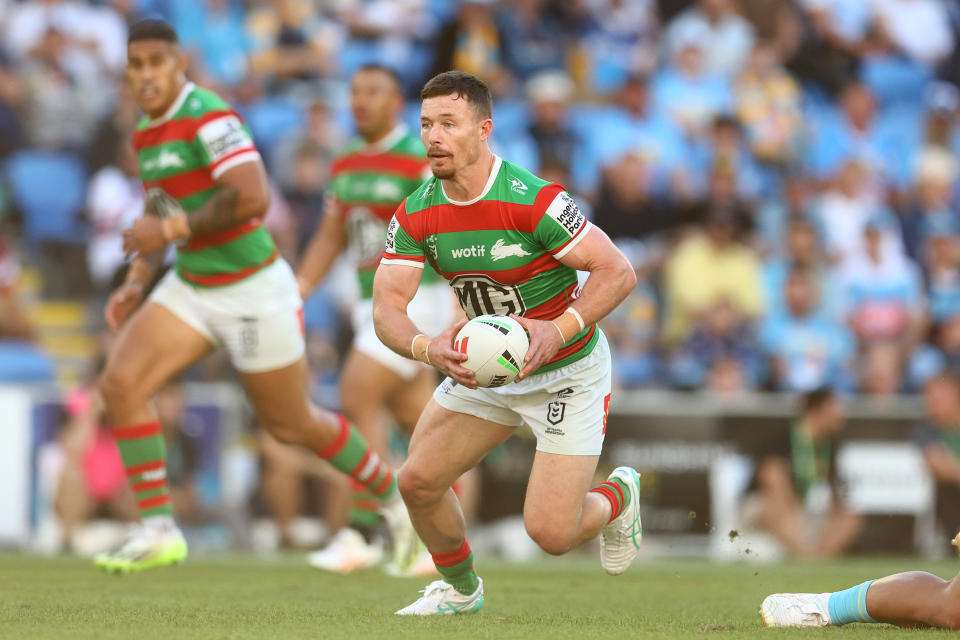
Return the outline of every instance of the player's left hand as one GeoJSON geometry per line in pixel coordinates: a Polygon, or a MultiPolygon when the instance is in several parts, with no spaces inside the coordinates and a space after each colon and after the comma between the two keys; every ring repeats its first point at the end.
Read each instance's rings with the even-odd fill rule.
{"type": "Polygon", "coordinates": [[[563,342],[555,324],[551,322],[526,318],[510,313],[510,317],[517,321],[527,332],[529,336],[529,347],[526,354],[525,363],[515,381],[521,381],[551,359],[557,352],[563,344],[563,342]]]}
{"type": "Polygon", "coordinates": [[[953,538],[952,544],[956,547],[960,548],[960,533],[958,533],[954,539],[953,538]]]}
{"type": "Polygon", "coordinates": [[[163,224],[161,219],[152,215],[144,215],[134,221],[133,225],[123,231],[123,249],[129,255],[135,254],[146,255],[166,246],[168,242],[165,236],[163,224]]]}

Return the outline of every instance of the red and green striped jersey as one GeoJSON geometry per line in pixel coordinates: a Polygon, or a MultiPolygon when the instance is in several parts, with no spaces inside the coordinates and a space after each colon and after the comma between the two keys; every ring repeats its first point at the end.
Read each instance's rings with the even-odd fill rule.
{"type": "MultiPolygon", "coordinates": [[[[558,184],[544,181],[522,168],[496,157],[489,180],[480,196],[468,202],[452,201],[446,197],[441,182],[433,177],[404,200],[389,224],[385,251],[381,263],[421,267],[428,262],[449,282],[467,316],[471,318],[484,314],[516,314],[540,320],[551,320],[563,313],[578,293],[577,272],[558,261],[585,237],[591,226],[582,214],[571,196],[558,184]]],[[[540,368],[537,373],[553,370],[577,361],[591,352],[598,338],[597,327],[590,324],[563,346],[552,361],[540,368]]]]}
{"type": "MultiPolygon", "coordinates": [[[[260,159],[249,129],[237,113],[214,93],[187,83],[166,113],[158,119],[143,118],[135,131],[133,141],[144,186],[148,190],[158,188],[176,199],[187,213],[205,204],[217,191],[216,179],[232,167],[260,159]]],[[[183,280],[198,287],[213,287],[231,284],[251,275],[276,260],[278,254],[273,240],[258,218],[229,229],[192,238],[183,246],[179,246],[175,270],[183,280]]]]}
{"type": "MultiPolygon", "coordinates": [[[[372,145],[358,139],[351,143],[334,162],[331,168],[330,196],[327,210],[341,217],[347,229],[348,246],[356,261],[361,299],[372,298],[373,280],[383,249],[387,226],[399,203],[430,175],[429,167],[422,142],[402,125],[398,125],[386,138],[372,145]]],[[[424,274],[423,282],[436,282],[441,278],[429,267],[424,274]]]]}

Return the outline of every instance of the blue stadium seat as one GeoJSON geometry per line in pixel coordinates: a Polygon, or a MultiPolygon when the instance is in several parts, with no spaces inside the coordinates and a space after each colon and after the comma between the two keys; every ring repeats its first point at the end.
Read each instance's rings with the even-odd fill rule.
{"type": "Polygon", "coordinates": [[[55,378],[55,370],[52,360],[37,347],[31,343],[11,340],[0,340],[0,383],[22,383],[53,382],[55,378]]]}
{"type": "Polygon", "coordinates": [[[24,217],[25,236],[29,242],[35,244],[46,241],[58,241],[70,244],[84,244],[86,240],[86,230],[79,215],[84,205],[87,178],[83,163],[75,156],[68,153],[40,150],[26,150],[13,155],[6,164],[5,173],[12,195],[13,201],[24,217]]]}
{"type": "Polygon", "coordinates": [[[268,162],[276,143],[287,134],[291,134],[305,125],[305,114],[303,108],[295,102],[282,97],[265,97],[254,102],[242,110],[241,114],[250,128],[258,146],[268,162]]]}

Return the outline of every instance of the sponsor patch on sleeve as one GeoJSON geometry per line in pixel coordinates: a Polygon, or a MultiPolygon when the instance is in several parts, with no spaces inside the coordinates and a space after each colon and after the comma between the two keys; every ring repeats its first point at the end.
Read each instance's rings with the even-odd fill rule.
{"type": "Polygon", "coordinates": [[[586,222],[586,218],[582,213],[573,198],[567,192],[560,192],[546,210],[546,214],[556,221],[567,233],[571,238],[579,232],[586,222]]]}
{"type": "Polygon", "coordinates": [[[237,116],[233,115],[225,115],[201,126],[198,131],[198,137],[209,157],[211,166],[215,166],[225,159],[242,151],[255,150],[254,143],[237,116]]]}
{"type": "Polygon", "coordinates": [[[399,225],[395,215],[391,220],[387,228],[387,232],[385,244],[385,250],[391,253],[395,253],[396,249],[396,241],[395,243],[396,232],[399,225]]]}

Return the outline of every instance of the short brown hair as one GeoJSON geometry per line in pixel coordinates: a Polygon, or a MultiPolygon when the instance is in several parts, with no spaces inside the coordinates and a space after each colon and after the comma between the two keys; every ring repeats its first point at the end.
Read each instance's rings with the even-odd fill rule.
{"type": "Polygon", "coordinates": [[[454,94],[458,98],[462,98],[468,102],[480,120],[492,118],[492,96],[489,88],[482,80],[471,74],[457,70],[452,70],[441,73],[433,77],[426,83],[421,92],[421,99],[443,96],[454,94]]]}

